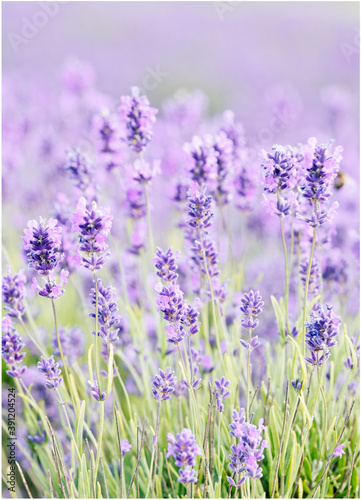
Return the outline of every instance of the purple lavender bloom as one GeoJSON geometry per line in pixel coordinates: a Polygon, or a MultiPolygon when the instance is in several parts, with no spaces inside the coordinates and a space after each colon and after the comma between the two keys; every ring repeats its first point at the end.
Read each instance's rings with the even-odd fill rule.
{"type": "Polygon", "coordinates": [[[317,145],[317,139],[313,138],[308,140],[308,150],[306,154],[307,166],[306,184],[303,188],[303,196],[314,203],[325,202],[331,195],[330,189],[333,185],[335,179],[339,170],[339,165],[342,158],[343,147],[337,147],[333,153],[331,153],[332,141],[328,144],[323,144],[317,145]]]}
{"type": "Polygon", "coordinates": [[[113,218],[110,212],[109,208],[100,207],[93,201],[91,209],[87,209],[85,198],[81,197],[78,202],[76,210],[71,218],[72,224],[72,230],[79,233],[79,239],[80,243],[79,250],[85,254],[81,257],[83,266],[93,271],[100,269],[104,264],[110,254],[106,243],[106,239],[110,232],[113,218]]]}
{"type": "Polygon", "coordinates": [[[333,458],[337,457],[341,458],[344,453],[345,455],[345,451],[343,450],[344,444],[340,444],[342,445],[337,446],[334,451],[332,457],[333,458]]]}
{"type": "Polygon", "coordinates": [[[298,392],[302,389],[303,385],[303,381],[301,381],[298,377],[296,380],[292,380],[291,383],[292,386],[295,391],[298,392]]]}
{"type": "Polygon", "coordinates": [[[119,149],[120,137],[121,132],[120,127],[118,116],[109,113],[109,109],[104,109],[100,114],[94,115],[92,124],[94,133],[95,133],[98,145],[98,149],[100,153],[115,153],[119,149]]]}
{"type": "Polygon", "coordinates": [[[257,327],[259,323],[258,319],[256,319],[259,314],[261,314],[264,303],[261,296],[259,291],[254,292],[252,289],[250,292],[244,294],[241,300],[242,304],[241,303],[240,309],[246,317],[245,319],[242,319],[241,323],[244,328],[253,329],[257,327]]]}
{"type": "Polygon", "coordinates": [[[256,336],[252,338],[250,342],[247,342],[242,339],[240,339],[240,342],[242,346],[246,349],[251,351],[251,352],[260,345],[260,341],[258,340],[258,336],[256,336]]]}
{"type": "Polygon", "coordinates": [[[201,455],[201,448],[197,445],[196,440],[192,433],[190,429],[185,428],[175,437],[169,432],[167,437],[168,443],[168,452],[166,456],[168,458],[172,455],[175,459],[175,464],[179,467],[185,467],[189,466],[192,467],[195,465],[196,457],[197,455],[201,455]]]}
{"type": "Polygon", "coordinates": [[[160,173],[160,161],[154,161],[151,168],[150,164],[143,159],[139,159],[134,162],[134,168],[133,179],[141,184],[148,184],[154,177],[156,175],[160,173]]]}
{"type": "Polygon", "coordinates": [[[327,288],[338,295],[346,294],[349,280],[348,271],[348,263],[339,252],[335,252],[330,255],[327,255],[322,267],[322,278],[325,283],[327,283],[327,288]]]}
{"type": "Polygon", "coordinates": [[[197,321],[199,315],[199,311],[189,304],[188,305],[184,305],[182,319],[181,317],[181,322],[184,326],[188,328],[188,331],[190,335],[194,335],[198,333],[199,333],[201,323],[197,321]]]}
{"type": "Polygon", "coordinates": [[[142,187],[134,182],[134,183],[130,185],[126,191],[125,203],[127,212],[129,216],[133,219],[137,220],[142,219],[146,216],[147,211],[146,206],[146,202],[144,190],[142,187]]]}
{"type": "Polygon", "coordinates": [[[175,272],[178,268],[175,259],[179,255],[178,252],[174,253],[171,246],[165,253],[161,248],[157,247],[156,253],[153,259],[153,262],[157,270],[156,275],[166,282],[175,282],[179,275],[175,272]]]}
{"type": "Polygon", "coordinates": [[[185,484],[196,483],[197,481],[197,474],[195,470],[191,467],[185,467],[184,469],[180,469],[179,472],[179,476],[178,481],[181,483],[185,484]]]}
{"type": "Polygon", "coordinates": [[[324,310],[323,306],[319,305],[317,313],[313,311],[310,313],[311,321],[305,323],[306,329],[306,344],[311,353],[311,357],[306,357],[305,360],[312,364],[322,364],[324,360],[326,361],[330,355],[330,348],[338,343],[335,338],[338,335],[341,319],[334,314],[330,305],[326,305],[326,310],[324,310]],[[322,350],[325,357],[318,358],[318,355],[322,350]]]}
{"type": "Polygon", "coordinates": [[[2,354],[3,358],[9,367],[10,369],[6,371],[9,376],[15,378],[21,378],[25,372],[27,366],[23,366],[18,365],[27,354],[19,352],[23,349],[25,344],[23,342],[14,326],[10,316],[5,316],[2,320],[2,354]]]}
{"type": "Polygon", "coordinates": [[[207,136],[202,139],[200,137],[194,136],[191,143],[186,143],[184,146],[184,151],[189,155],[190,161],[189,171],[191,176],[191,179],[200,185],[205,185],[206,183],[211,190],[216,188],[217,168],[217,157],[216,152],[213,146],[213,140],[211,136],[207,136]]]}
{"type": "Polygon", "coordinates": [[[105,400],[106,396],[106,391],[103,391],[100,395],[100,393],[97,380],[92,380],[94,381],[88,381],[88,383],[90,387],[93,398],[97,400],[97,401],[101,401],[105,400]]]}
{"type": "Polygon", "coordinates": [[[188,225],[193,228],[198,232],[211,226],[212,222],[213,215],[212,210],[212,198],[210,195],[206,196],[204,187],[201,191],[197,184],[193,183],[188,193],[188,208],[187,212],[188,216],[188,225]]]}
{"type": "Polygon", "coordinates": [[[215,380],[215,388],[212,392],[216,399],[216,404],[219,411],[219,412],[223,412],[224,408],[223,400],[227,399],[230,396],[231,392],[227,389],[230,383],[230,381],[226,380],[225,377],[222,377],[221,380],[215,380]]]}
{"type": "Polygon", "coordinates": [[[169,325],[165,326],[166,335],[167,339],[166,337],[167,342],[171,343],[176,345],[183,341],[186,335],[186,331],[185,330],[179,323],[169,325]]]}
{"type": "Polygon", "coordinates": [[[351,356],[348,356],[346,360],[345,362],[344,360],[344,366],[349,369],[352,370],[354,366],[353,361],[351,356]]]}
{"type": "Polygon", "coordinates": [[[292,187],[292,177],[294,173],[293,169],[295,165],[295,161],[287,149],[279,145],[273,145],[271,154],[263,150],[264,163],[262,163],[264,182],[264,189],[266,192],[275,194],[280,191],[286,190],[292,187]]]}
{"type": "Polygon", "coordinates": [[[41,361],[37,363],[37,368],[39,372],[44,374],[47,380],[44,386],[50,389],[57,389],[61,384],[63,380],[61,376],[60,378],[61,371],[59,367],[59,363],[55,362],[53,354],[48,360],[42,356],[41,361]]]}
{"type": "MultiPolygon", "coordinates": [[[[98,320],[101,327],[98,334],[102,339],[105,344],[109,342],[114,343],[118,336],[119,326],[121,322],[121,317],[117,313],[118,309],[116,291],[111,287],[104,287],[100,278],[97,278],[98,288],[98,320]]],[[[96,290],[94,286],[91,290],[90,296],[92,305],[96,308],[96,290]]],[[[96,316],[95,312],[88,314],[95,319],[96,316]]]]}
{"type": "Polygon", "coordinates": [[[38,433],[34,435],[33,436],[29,434],[27,437],[28,440],[35,444],[42,444],[44,443],[46,439],[46,434],[44,430],[42,433],[43,434],[38,433]]]}
{"type": "Polygon", "coordinates": [[[69,173],[79,191],[85,195],[89,190],[94,196],[96,191],[92,181],[93,175],[93,171],[89,160],[87,156],[82,153],[79,148],[75,148],[72,150],[67,151],[67,159],[65,164],[65,168],[69,173]]]}
{"type": "Polygon", "coordinates": [[[187,387],[183,379],[182,381],[178,381],[175,385],[175,389],[174,393],[175,397],[179,398],[183,396],[184,396],[187,391],[187,387]]]}
{"type": "Polygon", "coordinates": [[[202,245],[199,241],[195,241],[193,246],[191,248],[192,254],[192,259],[199,268],[204,275],[206,275],[208,270],[209,275],[212,277],[218,276],[220,272],[218,266],[219,262],[218,253],[215,242],[210,240],[208,237],[204,237],[202,245]],[[207,270],[206,270],[204,262],[203,253],[204,252],[206,262],[207,270]]]}
{"type": "Polygon", "coordinates": [[[123,457],[129,452],[132,447],[132,446],[129,442],[129,441],[125,439],[120,441],[121,448],[121,452],[123,457]]]}
{"type": "MultiPolygon", "coordinates": [[[[203,378],[200,378],[196,380],[191,384],[193,390],[194,389],[199,389],[201,385],[202,379],[203,378]]],[[[190,385],[187,380],[183,379],[183,382],[185,386],[189,389],[190,389],[190,385]]]]}
{"type": "MultiPolygon", "coordinates": [[[[312,262],[310,275],[309,280],[309,286],[308,290],[310,295],[316,296],[319,292],[320,280],[320,269],[317,261],[312,262]]],[[[305,289],[307,279],[309,260],[306,256],[301,262],[300,265],[299,274],[303,285],[303,289],[305,289]]]]}
{"type": "Polygon", "coordinates": [[[46,438],[46,434],[45,429],[40,435],[39,431],[38,433],[34,435],[30,435],[30,433],[27,437],[28,440],[35,444],[41,444],[45,442],[46,438]]]}
{"type": "Polygon", "coordinates": [[[230,476],[226,476],[228,482],[231,486],[238,487],[242,485],[245,482],[246,478],[244,475],[240,480],[239,480],[237,484],[236,483],[230,476]]]}
{"type": "Polygon", "coordinates": [[[179,285],[171,282],[169,286],[165,286],[160,283],[158,283],[154,289],[158,292],[158,296],[156,300],[156,303],[158,307],[158,311],[161,311],[165,320],[172,323],[180,322],[183,316],[184,302],[183,297],[183,293],[180,289],[179,285]]]}
{"type": "Polygon", "coordinates": [[[25,312],[25,307],[23,303],[23,300],[25,296],[25,288],[26,278],[22,269],[19,273],[12,275],[11,272],[11,268],[9,265],[6,267],[7,275],[3,277],[2,288],[2,296],[3,300],[4,308],[7,312],[9,316],[14,317],[20,318],[25,312]]]}
{"type": "Polygon", "coordinates": [[[319,354],[319,351],[311,351],[310,356],[306,357],[305,358],[306,361],[311,364],[314,365],[322,366],[323,362],[328,360],[331,354],[329,350],[325,350],[323,355],[322,353],[321,357],[319,354]]]}
{"type": "Polygon", "coordinates": [[[166,371],[159,369],[159,375],[155,375],[153,382],[153,388],[152,392],[154,397],[157,401],[163,401],[167,400],[171,398],[171,394],[175,391],[175,385],[176,381],[175,372],[171,371],[171,367],[167,367],[166,371]]]}
{"type": "Polygon", "coordinates": [[[305,222],[312,227],[318,227],[326,222],[330,222],[335,216],[338,203],[334,202],[331,207],[321,208],[332,195],[331,189],[339,171],[339,165],[342,158],[342,154],[343,148],[339,146],[331,153],[332,140],[329,144],[323,144],[317,145],[317,140],[312,137],[304,147],[304,152],[306,172],[304,183],[302,187],[302,194],[306,202],[300,213],[297,213],[297,217],[305,222]],[[303,215],[311,207],[311,215],[303,215]]]}
{"type": "Polygon", "coordinates": [[[30,268],[35,268],[39,275],[48,276],[50,272],[54,270],[63,257],[59,250],[61,246],[61,237],[62,229],[58,224],[57,219],[51,219],[47,220],[40,218],[40,221],[32,220],[27,223],[28,228],[24,230],[25,236],[23,236],[24,248],[27,253],[28,263],[30,268]]]}
{"type": "Polygon", "coordinates": [[[126,141],[129,147],[137,153],[142,152],[151,140],[153,135],[153,126],[156,120],[155,116],[159,110],[150,107],[149,102],[146,96],[140,96],[139,89],[136,87],[131,87],[131,96],[125,96],[121,97],[121,105],[119,109],[121,119],[125,126],[126,141]]]}
{"type": "Polygon", "coordinates": [[[66,290],[61,287],[68,282],[67,279],[69,272],[63,269],[60,273],[59,284],[57,281],[57,277],[55,277],[54,271],[50,271],[45,279],[45,283],[42,288],[34,277],[33,282],[32,289],[35,290],[35,289],[39,291],[39,295],[48,298],[52,299],[56,299],[60,297],[66,290]]]}
{"type": "Polygon", "coordinates": [[[213,143],[213,148],[215,152],[216,158],[217,177],[216,178],[216,186],[215,190],[211,192],[218,206],[222,206],[228,204],[230,200],[231,194],[230,174],[231,174],[233,167],[233,142],[229,139],[224,131],[220,131],[214,138],[213,143]]]}
{"type": "Polygon", "coordinates": [[[262,478],[262,469],[258,466],[258,462],[264,458],[263,452],[264,448],[268,447],[267,441],[261,439],[261,432],[266,429],[263,425],[263,419],[260,419],[258,427],[245,421],[244,410],[243,408],[238,412],[233,410],[233,420],[229,427],[231,435],[239,439],[238,443],[231,446],[230,462],[229,466],[234,472],[239,473],[244,472],[246,477],[253,478],[262,478]]]}

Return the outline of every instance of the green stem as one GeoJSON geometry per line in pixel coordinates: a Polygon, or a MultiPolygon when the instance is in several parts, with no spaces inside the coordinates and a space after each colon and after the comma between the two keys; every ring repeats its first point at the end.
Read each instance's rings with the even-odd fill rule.
{"type": "Polygon", "coordinates": [[[99,294],[98,283],[95,269],[93,272],[93,276],[95,284],[96,299],[96,303],[95,308],[96,306],[95,317],[95,353],[96,371],[96,375],[99,392],[100,395],[101,393],[100,378],[100,370],[99,347],[98,330],[99,326],[98,327],[99,320],[99,294]]]}
{"type": "Polygon", "coordinates": [[[32,341],[39,351],[41,355],[47,358],[48,356],[47,351],[42,349],[42,348],[35,338],[32,335],[26,325],[21,315],[20,317],[19,315],[18,319],[24,330],[30,339],[32,341]]]}
{"type": "Polygon", "coordinates": [[[246,418],[247,422],[249,422],[249,410],[250,402],[249,404],[250,392],[250,380],[251,376],[250,369],[250,357],[251,353],[250,346],[252,334],[252,330],[253,329],[249,328],[249,346],[247,358],[247,399],[246,418]]]}
{"type": "MultiPolygon", "coordinates": [[[[327,403],[324,391],[322,385],[320,385],[320,388],[323,401],[324,405],[325,413],[325,419],[323,425],[324,437],[324,441],[323,445],[325,454],[324,455],[326,459],[327,449],[327,445],[326,441],[327,429],[328,428],[327,423],[327,403]]],[[[319,367],[318,365],[318,374],[319,378],[321,377],[319,367]]],[[[325,351],[323,351],[323,355],[325,359],[325,351]]]]}
{"type": "Polygon", "coordinates": [[[72,394],[70,381],[69,376],[69,375],[65,361],[61,344],[59,332],[58,319],[54,299],[51,299],[53,313],[55,326],[57,341],[59,349],[60,354],[62,361],[66,377],[66,380],[69,393],[71,394],[74,406],[75,408],[75,405],[72,394]]]}
{"type": "MultiPolygon", "coordinates": [[[[316,408],[317,402],[321,388],[322,381],[324,369],[325,361],[325,356],[323,355],[322,365],[321,369],[321,373],[319,376],[319,381],[317,391],[315,397],[315,401],[312,409],[311,416],[312,418],[314,415],[314,413],[316,408]]],[[[317,364],[318,362],[318,353],[317,355],[317,364]]],[[[325,352],[324,350],[323,352],[325,352]]]]}
{"type": "Polygon", "coordinates": [[[280,220],[281,232],[284,252],[285,266],[285,281],[286,279],[285,288],[285,303],[286,321],[287,329],[289,336],[291,333],[289,319],[289,290],[290,276],[290,272],[288,264],[288,260],[287,247],[285,238],[283,224],[283,220],[281,216],[280,220]]]}
{"type": "Polygon", "coordinates": [[[58,388],[56,388],[56,391],[59,398],[59,401],[63,409],[64,413],[71,436],[72,440],[73,440],[79,461],[80,463],[81,459],[80,453],[73,433],[73,431],[70,422],[70,421],[66,407],[66,403],[63,400],[61,396],[58,388]]]}
{"type": "Polygon", "coordinates": [[[94,473],[94,487],[96,487],[97,477],[97,475],[101,453],[102,443],[104,424],[104,402],[98,402],[101,406],[100,422],[99,427],[99,433],[97,449],[97,454],[94,473]]]}
{"type": "Polygon", "coordinates": [[[158,401],[157,410],[156,428],[155,433],[155,441],[152,450],[151,461],[149,474],[148,479],[147,489],[146,491],[145,498],[147,498],[149,493],[150,485],[153,484],[152,476],[153,466],[155,455],[155,449],[157,444],[158,438],[159,427],[160,409],[160,401],[158,401]]]}
{"type": "Polygon", "coordinates": [[[303,320],[302,331],[300,337],[300,341],[302,341],[302,347],[301,345],[303,357],[304,355],[305,357],[305,325],[307,313],[307,305],[308,291],[311,271],[314,252],[315,248],[316,238],[316,230],[317,228],[315,227],[313,232],[313,236],[311,250],[310,258],[308,267],[306,281],[305,285],[304,298],[303,320]]]}
{"type": "MultiPolygon", "coordinates": [[[[216,315],[215,303],[213,287],[206,260],[205,249],[204,251],[203,241],[202,237],[201,230],[199,230],[199,237],[201,245],[204,265],[209,286],[211,295],[212,309],[213,320],[215,329],[216,338],[217,346],[219,350],[221,353],[220,338],[218,328],[217,316],[216,315]]],[[[222,354],[221,357],[221,361],[223,369],[225,368],[224,365],[224,360],[222,354]]]]}
{"type": "Polygon", "coordinates": [[[145,185],[144,184],[144,189],[146,205],[147,220],[148,232],[150,250],[153,255],[154,252],[154,244],[153,237],[151,220],[150,211],[149,199],[147,186],[145,185]]]}

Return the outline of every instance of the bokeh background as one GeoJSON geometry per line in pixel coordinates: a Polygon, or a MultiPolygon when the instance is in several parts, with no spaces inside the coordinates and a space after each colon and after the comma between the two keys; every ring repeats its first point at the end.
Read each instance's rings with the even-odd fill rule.
{"type": "Polygon", "coordinates": [[[3,74],[15,73],[24,79],[39,79],[54,83],[59,77],[59,69],[67,57],[72,55],[90,62],[94,66],[98,88],[117,97],[128,90],[131,85],[141,85],[148,68],[158,68],[167,75],[155,89],[147,90],[154,105],[180,87],[200,88],[210,97],[212,109],[231,108],[258,119],[252,122],[256,127],[267,104],[272,87],[286,88],[298,96],[305,116],[319,100],[322,88],[330,83],[338,85],[350,94],[352,113],[358,113],[358,67],[359,63],[358,2],[239,2],[54,2],[51,8],[55,14],[47,20],[40,14],[42,2],[3,2],[3,74]],[[13,35],[23,36],[24,25],[31,38],[17,39],[13,35]],[[34,35],[29,24],[35,26],[34,35]]]}
{"type": "MultiPolygon", "coordinates": [[[[358,259],[359,225],[359,2],[239,2],[3,2],[3,212],[7,233],[4,244],[11,250],[14,259],[20,248],[20,237],[28,219],[53,214],[54,200],[59,190],[66,192],[73,207],[72,184],[64,168],[67,149],[78,146],[92,156],[100,186],[111,182],[99,163],[91,136],[91,118],[105,106],[117,113],[121,95],[129,94],[130,86],[138,85],[159,113],[148,158],[162,158],[162,174],[153,185],[153,216],[157,245],[168,245],[166,233],[174,227],[176,219],[168,217],[174,183],[187,176],[182,147],[195,133],[214,132],[221,115],[227,109],[234,111],[236,120],[243,123],[249,158],[248,168],[260,172],[259,152],[277,143],[297,145],[314,136],[321,142],[331,139],[344,148],[342,168],[346,185],[334,194],[341,207],[335,224],[339,249],[349,254],[351,268],[358,259]],[[198,90],[202,93],[189,98],[187,112],[194,113],[194,123],[188,129],[180,122],[169,101],[180,88],[191,93],[198,90]],[[79,80],[84,88],[78,91],[79,80]]],[[[261,283],[282,292],[283,280],[278,278],[280,253],[278,220],[265,214],[261,190],[246,224],[254,233],[258,248],[250,256],[252,263],[246,268],[248,283],[261,283]],[[267,244],[270,251],[265,261],[263,247],[267,244]]],[[[104,194],[103,199],[120,215],[117,199],[117,188],[104,194]]],[[[235,211],[230,216],[230,227],[236,235],[240,225],[239,212],[235,211]]]]}

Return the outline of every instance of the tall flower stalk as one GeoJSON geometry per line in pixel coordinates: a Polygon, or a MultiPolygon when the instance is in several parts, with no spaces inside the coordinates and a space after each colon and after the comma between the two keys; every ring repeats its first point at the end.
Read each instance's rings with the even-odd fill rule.
{"type": "Polygon", "coordinates": [[[240,308],[245,317],[241,320],[241,325],[248,330],[249,335],[248,342],[241,339],[240,342],[243,347],[247,350],[247,397],[246,416],[247,422],[249,422],[250,402],[251,371],[251,352],[260,345],[260,343],[257,336],[252,338],[253,330],[258,327],[259,321],[257,318],[262,311],[263,302],[259,291],[254,292],[252,289],[250,292],[244,294],[241,300],[242,304],[240,308]]]}
{"type": "Polygon", "coordinates": [[[334,218],[339,204],[335,201],[330,207],[328,203],[329,199],[332,195],[332,187],[339,171],[343,148],[339,146],[331,153],[332,141],[328,144],[322,144],[318,145],[316,139],[312,137],[304,148],[305,164],[305,179],[302,188],[302,195],[304,202],[300,207],[297,217],[307,223],[313,230],[313,235],[309,262],[306,279],[304,295],[303,322],[303,326],[300,338],[303,356],[305,353],[306,342],[305,333],[305,325],[307,314],[308,292],[316,242],[317,228],[326,223],[330,223],[334,218]]]}

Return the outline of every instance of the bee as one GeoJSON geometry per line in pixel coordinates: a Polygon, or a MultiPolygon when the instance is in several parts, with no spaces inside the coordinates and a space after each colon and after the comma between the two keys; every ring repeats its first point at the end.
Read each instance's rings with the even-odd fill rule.
{"type": "Polygon", "coordinates": [[[345,173],[341,171],[339,171],[335,180],[334,184],[334,188],[338,190],[343,187],[346,181],[346,177],[347,177],[345,173]]]}

